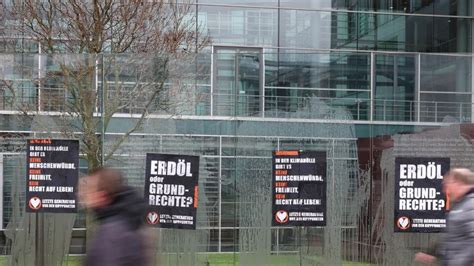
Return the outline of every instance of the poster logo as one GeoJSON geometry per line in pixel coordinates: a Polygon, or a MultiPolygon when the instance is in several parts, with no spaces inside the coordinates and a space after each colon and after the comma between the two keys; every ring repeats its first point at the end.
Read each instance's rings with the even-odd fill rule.
{"type": "Polygon", "coordinates": [[[410,228],[411,224],[410,219],[407,217],[400,217],[397,221],[397,225],[399,229],[404,230],[406,230],[410,228]]]}
{"type": "Polygon", "coordinates": [[[283,224],[287,222],[288,222],[288,212],[283,210],[278,210],[280,211],[277,211],[275,215],[275,219],[278,223],[283,224]]]}
{"type": "Polygon", "coordinates": [[[29,205],[30,209],[35,210],[37,210],[41,208],[41,200],[37,197],[32,197],[29,201],[29,205]]]}
{"type": "Polygon", "coordinates": [[[154,212],[149,212],[147,216],[147,222],[148,224],[153,225],[157,224],[159,220],[158,217],[158,213],[154,212]]]}

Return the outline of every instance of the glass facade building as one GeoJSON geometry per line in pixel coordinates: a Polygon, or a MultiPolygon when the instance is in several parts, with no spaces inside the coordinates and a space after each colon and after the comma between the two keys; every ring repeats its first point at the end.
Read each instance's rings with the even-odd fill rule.
{"type": "MultiPolygon", "coordinates": [[[[394,160],[395,156],[450,157],[453,165],[474,168],[473,85],[473,2],[465,0],[195,0],[193,7],[197,23],[210,37],[210,44],[202,51],[174,64],[168,85],[178,84],[179,77],[185,77],[187,83],[170,98],[174,105],[170,110],[151,113],[141,128],[129,137],[108,163],[123,170],[132,185],[142,189],[145,175],[145,153],[154,152],[201,155],[198,226],[196,231],[168,231],[164,229],[157,233],[161,241],[158,248],[167,265],[288,265],[355,265],[362,264],[405,265],[411,263],[415,251],[425,248],[439,236],[435,234],[393,234],[394,160]],[[328,163],[328,223],[326,227],[271,228],[271,206],[272,150],[326,150],[328,163]],[[212,254],[223,254],[218,259],[212,254]]],[[[0,83],[0,189],[0,227],[6,234],[26,219],[21,215],[25,170],[25,138],[37,136],[60,136],[59,119],[69,96],[54,80],[38,85],[38,78],[57,71],[58,62],[80,60],[83,55],[41,54],[37,44],[23,36],[2,39],[0,45],[0,79],[19,83],[12,92],[0,83]],[[40,113],[28,121],[16,109],[19,103],[40,113]]],[[[106,131],[97,130],[104,136],[104,151],[137,120],[141,105],[138,99],[135,107],[122,110],[114,117],[106,131]]],[[[84,254],[84,217],[81,212],[75,219],[69,254],[84,254]]],[[[101,65],[108,66],[133,58],[133,54],[111,55],[105,54],[98,57],[101,65]]],[[[97,73],[97,87],[112,81],[100,68],[97,73]]],[[[3,236],[5,254],[10,254],[11,240],[3,236]]],[[[6,15],[0,19],[0,30],[11,22],[6,15]]],[[[97,112],[100,117],[102,99],[98,99],[97,112]]],[[[157,67],[149,61],[144,61],[150,69],[157,67]]]]}

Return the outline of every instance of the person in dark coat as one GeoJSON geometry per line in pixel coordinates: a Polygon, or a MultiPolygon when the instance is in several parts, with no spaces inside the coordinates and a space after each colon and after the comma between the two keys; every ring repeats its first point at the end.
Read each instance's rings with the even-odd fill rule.
{"type": "Polygon", "coordinates": [[[446,222],[446,227],[441,243],[442,265],[449,266],[466,266],[474,265],[474,173],[468,169],[462,168],[457,168],[452,170],[444,176],[443,183],[443,188],[450,201],[450,207],[446,222]]]}
{"type": "Polygon", "coordinates": [[[108,168],[100,168],[93,171],[86,179],[82,189],[81,195],[82,201],[86,208],[91,209],[95,215],[98,224],[94,235],[88,247],[85,263],[86,266],[142,266],[147,265],[146,242],[141,231],[143,224],[146,207],[143,198],[132,188],[124,185],[122,175],[119,171],[108,168]]]}

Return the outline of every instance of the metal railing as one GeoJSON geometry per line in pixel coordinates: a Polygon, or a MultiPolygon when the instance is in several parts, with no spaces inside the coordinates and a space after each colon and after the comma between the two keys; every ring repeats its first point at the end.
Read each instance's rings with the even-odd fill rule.
{"type": "MultiPolygon", "coordinates": [[[[433,122],[440,123],[444,121],[455,122],[472,122],[473,103],[467,102],[420,101],[395,100],[391,99],[373,99],[373,110],[371,110],[370,99],[349,97],[310,97],[259,95],[194,93],[191,98],[187,96],[186,103],[176,102],[174,110],[169,110],[170,114],[183,115],[208,116],[226,116],[249,117],[316,119],[369,121],[372,113],[372,121],[412,122],[433,122]]],[[[41,89],[41,98],[28,96],[18,98],[0,93],[0,111],[10,111],[25,110],[34,111],[39,110],[44,111],[61,112],[65,111],[66,95],[61,89],[56,88],[52,89],[41,89]]],[[[138,102],[122,112],[129,114],[139,114],[143,109],[142,104],[138,102]]]]}

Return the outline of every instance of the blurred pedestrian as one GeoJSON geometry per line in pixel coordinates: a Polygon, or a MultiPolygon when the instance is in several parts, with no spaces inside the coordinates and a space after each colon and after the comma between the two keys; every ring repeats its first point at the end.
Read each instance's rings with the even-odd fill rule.
{"type": "Polygon", "coordinates": [[[447,218],[447,225],[442,238],[441,249],[443,265],[450,266],[469,266],[474,265],[474,173],[468,169],[462,168],[454,168],[445,175],[443,181],[443,189],[448,197],[451,206],[447,218]]]}
{"type": "Polygon", "coordinates": [[[97,228],[88,248],[85,262],[85,266],[142,266],[147,264],[147,252],[146,241],[142,233],[142,227],[144,219],[145,209],[145,202],[133,188],[124,185],[122,174],[116,170],[108,168],[99,168],[91,172],[89,176],[85,177],[85,182],[81,184],[82,191],[80,191],[80,195],[83,205],[93,211],[98,223],[97,228]]]}

